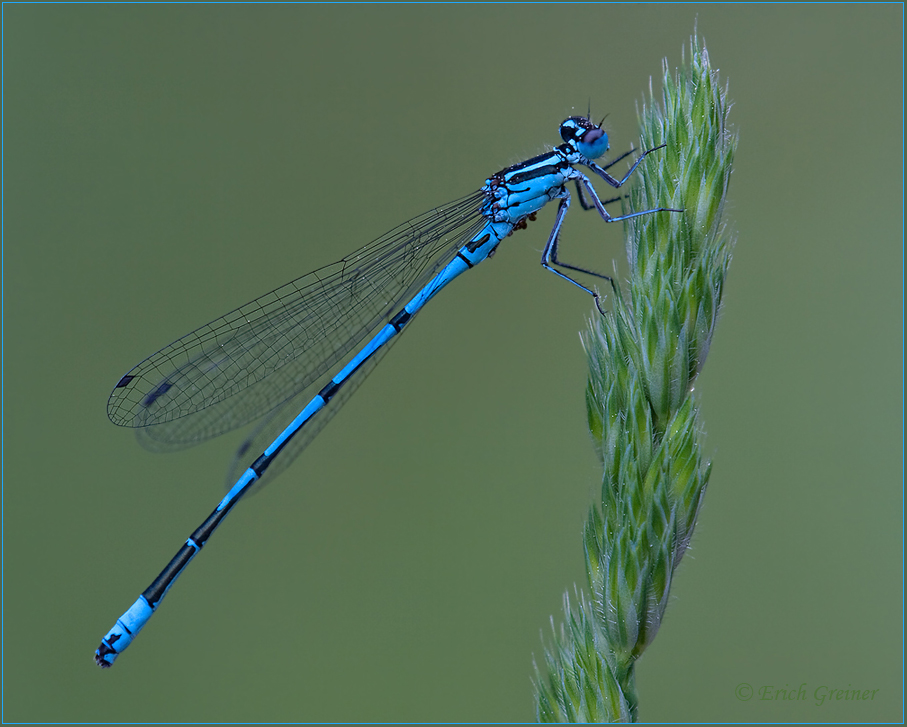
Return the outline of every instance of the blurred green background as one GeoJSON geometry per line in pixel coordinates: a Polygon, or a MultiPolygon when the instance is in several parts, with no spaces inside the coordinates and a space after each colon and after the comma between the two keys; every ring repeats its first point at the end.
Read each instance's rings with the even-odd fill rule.
{"type": "MultiPolygon", "coordinates": [[[[3,9],[4,251],[3,716],[6,721],[523,721],[533,719],[531,667],[565,590],[584,584],[581,527],[601,477],[584,422],[585,359],[577,337],[591,311],[591,299],[538,266],[554,209],[434,301],[336,419],[277,484],[239,506],[131,649],[106,673],[91,660],[100,638],[217,502],[236,437],[166,457],[148,453],[105,417],[106,396],[123,372],[179,335],[315,267],[332,262],[408,218],[476,188],[494,171],[559,144],[557,124],[573,113],[606,114],[615,154],[636,143],[636,105],[666,56],[673,68],[696,25],[729,88],[741,141],[726,214],[738,237],[722,319],[698,387],[714,469],[707,501],[659,636],[637,667],[643,721],[896,721],[902,719],[902,88],[902,6],[112,6],[6,5],[3,9]],[[820,687],[879,690],[873,701],[815,703],[813,692],[820,687]],[[809,697],[799,701],[761,701],[758,690],[801,687],[809,697]],[[758,693],[747,702],[734,693],[743,683],[758,693]]],[[[562,257],[605,270],[624,255],[621,231],[574,207],[565,227],[562,257]]]]}

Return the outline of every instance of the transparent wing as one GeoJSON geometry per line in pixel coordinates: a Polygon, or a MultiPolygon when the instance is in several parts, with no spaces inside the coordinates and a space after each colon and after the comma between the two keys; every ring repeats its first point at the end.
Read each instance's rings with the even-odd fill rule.
{"type": "MultiPolygon", "coordinates": [[[[320,432],[352,395],[389,349],[402,336],[402,330],[370,358],[348,379],[338,393],[318,412],[308,422],[285,446],[244,497],[254,494],[285,470],[302,452],[320,432]]],[[[227,474],[225,489],[229,490],[260,453],[273,441],[312,398],[320,386],[319,382],[306,388],[279,405],[261,420],[237,450],[227,474]]]]}
{"type": "Polygon", "coordinates": [[[464,240],[479,230],[484,222],[479,212],[482,193],[475,193],[410,220],[338,262],[315,271],[281,287],[184,336],[142,362],[119,381],[108,401],[108,416],[118,425],[142,428],[139,439],[148,448],[162,451],[182,448],[212,438],[269,414],[267,422],[278,419],[283,406],[341,363],[365,337],[396,312],[397,308],[453,257],[464,240]]]}

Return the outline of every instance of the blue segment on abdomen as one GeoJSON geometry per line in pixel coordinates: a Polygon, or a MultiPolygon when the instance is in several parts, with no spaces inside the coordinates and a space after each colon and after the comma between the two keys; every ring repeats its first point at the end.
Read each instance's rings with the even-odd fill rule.
{"type": "MultiPolygon", "coordinates": [[[[134,603],[117,621],[114,626],[105,636],[102,641],[102,647],[106,644],[108,648],[103,650],[106,652],[101,655],[103,660],[109,667],[118,655],[128,647],[150,618],[154,611],[142,595],[134,603]]],[[[98,653],[102,652],[100,647],[98,653]]]]}
{"type": "Polygon", "coordinates": [[[258,476],[252,468],[247,468],[237,482],[219,504],[217,508],[218,511],[222,510],[235,498],[258,476]]]}
{"type": "Polygon", "coordinates": [[[414,314],[420,310],[429,300],[451,281],[467,270],[485,260],[497,246],[513,229],[513,225],[505,222],[490,222],[465,245],[459,249],[457,256],[414,296],[404,309],[407,313],[414,314]]]}
{"type": "Polygon", "coordinates": [[[361,366],[364,361],[372,355],[398,332],[392,325],[386,324],[369,342],[332,380],[335,384],[340,385],[361,366]]]}
{"type": "Polygon", "coordinates": [[[282,446],[285,441],[297,431],[310,418],[325,405],[325,401],[321,397],[316,395],[295,419],[285,429],[264,452],[265,456],[269,457],[282,446]]]}

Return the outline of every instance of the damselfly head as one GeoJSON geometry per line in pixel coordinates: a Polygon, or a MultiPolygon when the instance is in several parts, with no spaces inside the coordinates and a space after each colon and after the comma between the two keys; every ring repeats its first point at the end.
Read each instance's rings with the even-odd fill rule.
{"type": "Polygon", "coordinates": [[[608,136],[600,127],[586,117],[570,117],[561,124],[559,131],[562,138],[565,142],[573,146],[587,159],[595,159],[603,155],[609,148],[608,136]]]}

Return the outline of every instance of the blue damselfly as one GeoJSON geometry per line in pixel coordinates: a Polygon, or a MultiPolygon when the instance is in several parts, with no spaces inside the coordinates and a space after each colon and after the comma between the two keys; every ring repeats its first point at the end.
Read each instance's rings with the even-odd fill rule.
{"type": "Polygon", "coordinates": [[[109,398],[108,414],[115,424],[139,428],[140,438],[148,448],[167,450],[192,445],[257,420],[262,420],[237,451],[233,466],[236,483],[207,519],[195,530],[168,565],[104,637],[94,657],[98,665],[109,668],[147,622],[171,586],[239,500],[286,468],[345,402],[422,307],[448,283],[492,255],[501,241],[525,226],[548,201],[559,200],[555,221],[542,255],[542,266],[601,300],[598,294],[563,271],[594,272],[557,260],[559,233],[570,203],[568,183],[573,182],[583,208],[596,210],[606,223],[648,214],[681,210],[657,208],[616,216],[609,215],[587,176],[575,167],[584,165],[612,187],[620,189],[651,149],[640,155],[620,181],[594,162],[609,149],[608,135],[587,117],[569,117],[559,126],[563,143],[546,153],[491,175],[479,191],[434,209],[403,224],[340,261],[299,278],[195,330],[152,355],[120,379],[109,398]],[[340,369],[326,384],[323,377],[340,369]]]}

